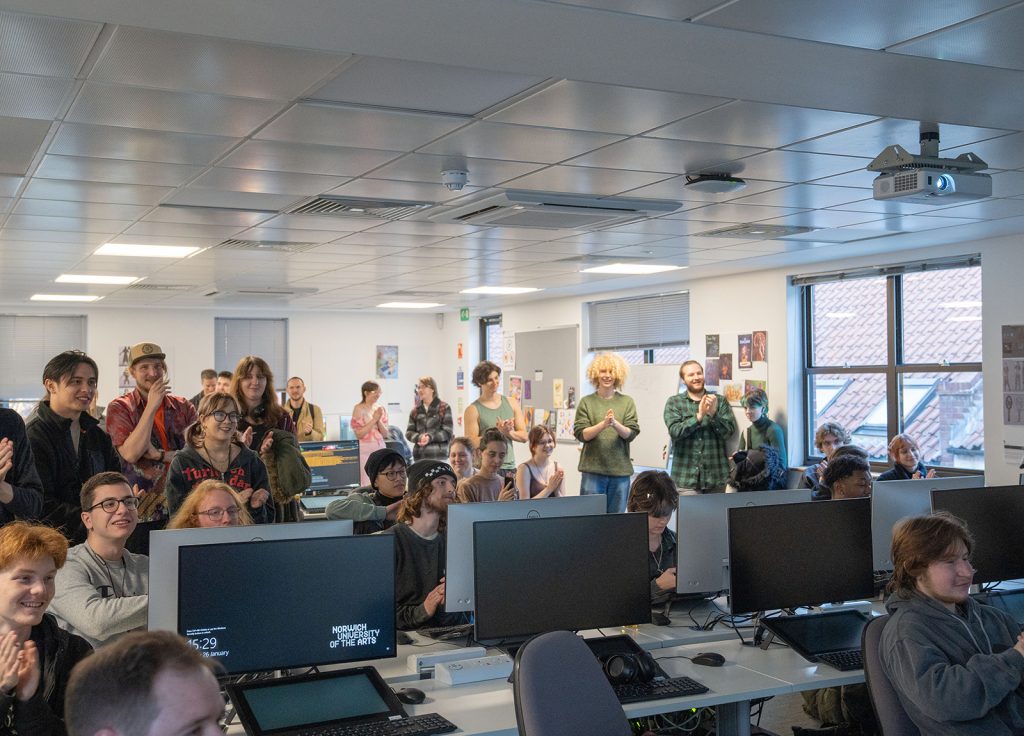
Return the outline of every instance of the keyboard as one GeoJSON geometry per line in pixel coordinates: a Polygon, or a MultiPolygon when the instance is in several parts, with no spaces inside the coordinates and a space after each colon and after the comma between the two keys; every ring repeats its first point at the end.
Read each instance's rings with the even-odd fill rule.
{"type": "Polygon", "coordinates": [[[817,659],[822,662],[840,671],[847,671],[863,669],[862,651],[859,649],[851,650],[831,652],[818,655],[817,659]]]}
{"type": "Polygon", "coordinates": [[[429,713],[391,721],[384,721],[344,726],[310,729],[301,729],[289,732],[290,736],[428,736],[456,731],[458,727],[437,713],[429,713]]]}
{"type": "Polygon", "coordinates": [[[644,701],[664,699],[702,694],[708,692],[709,688],[691,678],[683,676],[669,679],[655,680],[645,683],[636,683],[616,684],[612,686],[621,704],[644,701]]]}
{"type": "Polygon", "coordinates": [[[473,629],[473,624],[460,624],[449,626],[427,627],[418,629],[417,632],[436,640],[443,641],[464,638],[470,635],[473,629]]]}

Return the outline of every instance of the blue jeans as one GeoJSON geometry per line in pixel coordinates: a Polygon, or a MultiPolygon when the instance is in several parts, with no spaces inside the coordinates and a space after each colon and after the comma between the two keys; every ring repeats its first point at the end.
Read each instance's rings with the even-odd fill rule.
{"type": "Polygon", "coordinates": [[[630,476],[611,476],[582,472],[581,477],[580,495],[602,494],[606,496],[607,508],[607,513],[621,513],[625,512],[629,489],[630,476]]]}

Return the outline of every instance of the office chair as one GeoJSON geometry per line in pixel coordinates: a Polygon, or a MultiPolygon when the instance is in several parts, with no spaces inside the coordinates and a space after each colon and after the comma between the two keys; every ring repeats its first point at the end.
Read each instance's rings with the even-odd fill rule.
{"type": "Polygon", "coordinates": [[[884,736],[921,736],[920,731],[907,714],[899,700],[897,692],[883,669],[879,651],[879,644],[883,628],[889,619],[889,614],[872,618],[864,628],[862,636],[862,648],[865,677],[877,722],[884,736]]]}
{"type": "Polygon", "coordinates": [[[568,733],[596,736],[629,736],[632,732],[622,708],[598,661],[589,647],[576,635],[567,631],[556,631],[540,635],[528,641],[517,651],[513,673],[513,689],[516,720],[520,736],[563,736],[568,733]]]}

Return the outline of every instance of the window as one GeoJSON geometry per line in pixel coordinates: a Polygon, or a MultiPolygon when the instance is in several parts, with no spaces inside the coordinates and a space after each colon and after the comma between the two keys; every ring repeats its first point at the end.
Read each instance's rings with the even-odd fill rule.
{"type": "Polygon", "coordinates": [[[288,378],[287,367],[287,319],[251,319],[215,318],[215,370],[220,371],[233,371],[241,358],[250,355],[261,357],[268,363],[274,375],[275,389],[279,391],[283,388],[288,378]]]}
{"type": "Polygon", "coordinates": [[[920,444],[924,463],[951,468],[980,469],[984,468],[982,379],[981,270],[976,257],[954,261],[911,265],[794,279],[802,288],[804,325],[807,449],[808,462],[818,454],[813,445],[814,429],[825,421],[837,421],[851,433],[853,442],[866,448],[876,463],[888,463],[888,439],[900,432],[907,432],[920,444]]]}
{"type": "Polygon", "coordinates": [[[503,340],[502,317],[500,314],[480,317],[480,336],[481,354],[480,361],[489,360],[498,365],[502,365],[503,340]]]}
{"type": "MultiPolygon", "coordinates": [[[[9,406],[23,414],[32,408],[43,394],[42,380],[43,368],[50,359],[62,352],[73,349],[85,350],[86,326],[85,316],[44,316],[0,315],[0,344],[17,348],[0,351],[0,396],[5,406],[9,406]]],[[[111,356],[97,356],[99,365],[116,365],[116,354],[111,356]]]]}
{"type": "Polygon", "coordinates": [[[687,291],[651,296],[588,303],[588,351],[592,353],[607,351],[617,351],[628,364],[680,364],[690,358],[689,337],[689,295],[687,291]]]}

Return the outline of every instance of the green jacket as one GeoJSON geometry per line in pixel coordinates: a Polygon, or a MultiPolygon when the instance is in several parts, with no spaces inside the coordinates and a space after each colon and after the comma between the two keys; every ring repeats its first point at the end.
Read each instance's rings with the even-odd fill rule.
{"type": "Polygon", "coordinates": [[[684,393],[672,396],[665,402],[664,419],[672,444],[671,477],[678,487],[702,491],[724,485],[729,477],[729,460],[726,443],[736,431],[737,427],[731,406],[719,395],[718,408],[714,416],[704,416],[698,422],[697,413],[699,403],[684,393]]]}

